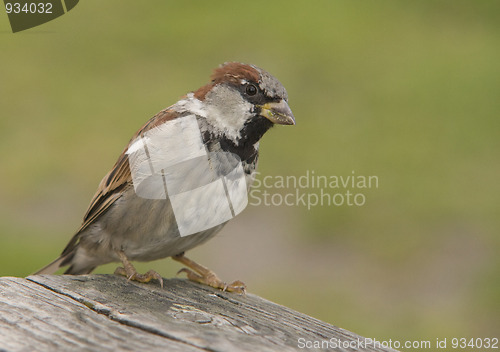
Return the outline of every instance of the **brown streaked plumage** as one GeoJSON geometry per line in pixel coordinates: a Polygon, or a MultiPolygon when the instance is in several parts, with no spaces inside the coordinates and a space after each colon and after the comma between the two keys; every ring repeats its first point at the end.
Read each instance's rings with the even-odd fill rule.
{"type": "Polygon", "coordinates": [[[71,257],[70,255],[76,246],[80,233],[84,230],[112,205],[121,195],[121,191],[127,187],[131,187],[132,178],[126,152],[132,141],[149,130],[163,123],[176,118],[179,114],[169,107],[159,112],[137,131],[131,139],[125,148],[110,172],[102,179],[95,194],[92,199],[83,219],[83,223],[66,247],[60,256],[67,258],[61,263],[61,267],[70,262],[71,257]]]}

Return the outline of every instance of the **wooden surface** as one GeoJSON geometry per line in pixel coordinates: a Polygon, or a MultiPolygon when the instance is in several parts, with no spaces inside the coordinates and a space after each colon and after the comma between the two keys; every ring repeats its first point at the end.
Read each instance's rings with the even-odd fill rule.
{"type": "Polygon", "coordinates": [[[157,283],[143,284],[128,281],[124,278],[112,275],[61,276],[48,275],[39,275],[26,278],[0,277],[0,351],[218,351],[269,351],[320,350],[312,344],[324,342],[321,350],[360,351],[389,351],[371,346],[332,349],[327,343],[333,338],[342,341],[364,341],[363,337],[250,294],[244,296],[220,291],[181,279],[165,280],[165,286],[162,290],[157,283]],[[308,342],[310,348],[301,348],[308,342]]]}

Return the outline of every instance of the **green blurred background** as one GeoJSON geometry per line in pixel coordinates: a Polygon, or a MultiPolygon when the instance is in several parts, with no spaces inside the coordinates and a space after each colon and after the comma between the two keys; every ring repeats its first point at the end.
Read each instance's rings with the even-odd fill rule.
{"type": "MultiPolygon", "coordinates": [[[[500,218],[499,213],[500,137],[500,2],[496,1],[280,1],[241,2],[85,0],[63,17],[29,30],[12,35],[5,12],[0,17],[0,276],[26,276],[58,256],[76,229],[98,184],[137,128],[155,113],[208,81],[212,69],[227,60],[254,63],[278,77],[287,89],[297,126],[275,128],[262,139],[259,172],[263,175],[302,175],[313,169],[316,175],[377,175],[380,187],[364,190],[366,205],[358,206],[250,206],[215,238],[189,255],[212,269],[228,282],[239,278],[247,283],[249,291],[357,333],[380,340],[431,340],[456,337],[500,337],[500,218]]],[[[181,267],[169,259],[138,265],[141,270],[153,268],[169,278],[181,267]]],[[[116,265],[99,267],[98,273],[111,273],[116,265]]],[[[294,190],[270,190],[277,194],[294,190]]]]}

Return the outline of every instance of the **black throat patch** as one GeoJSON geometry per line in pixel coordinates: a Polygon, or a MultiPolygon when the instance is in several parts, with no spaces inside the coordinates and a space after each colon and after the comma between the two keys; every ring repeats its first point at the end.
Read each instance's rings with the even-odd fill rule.
{"type": "Polygon", "coordinates": [[[273,123],[263,117],[257,115],[248,120],[240,132],[240,138],[237,143],[234,141],[222,135],[215,136],[211,131],[205,131],[203,134],[203,142],[211,149],[211,145],[218,143],[222,151],[229,152],[235,154],[244,162],[251,164],[255,162],[258,157],[258,149],[255,148],[255,145],[261,138],[273,125],[273,123]]]}

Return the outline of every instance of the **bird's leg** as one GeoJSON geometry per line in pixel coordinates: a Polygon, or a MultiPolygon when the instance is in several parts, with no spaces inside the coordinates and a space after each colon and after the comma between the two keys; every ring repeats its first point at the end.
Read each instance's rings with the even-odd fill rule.
{"type": "Polygon", "coordinates": [[[200,283],[225,291],[241,293],[245,293],[246,289],[246,285],[242,282],[238,280],[228,285],[218,278],[218,277],[214,272],[207,268],[199,264],[184,256],[184,253],[182,253],[171,257],[175,260],[183,264],[189,268],[183,268],[179,270],[178,274],[182,272],[186,273],[188,278],[193,281],[200,283]]]}
{"type": "Polygon", "coordinates": [[[117,253],[124,267],[118,267],[113,274],[125,276],[129,280],[137,281],[143,283],[147,283],[153,279],[157,279],[160,283],[160,285],[163,289],[163,280],[160,274],[155,271],[151,270],[144,274],[139,274],[134,267],[130,262],[123,251],[118,251],[117,253]]]}

